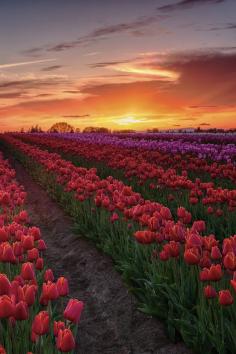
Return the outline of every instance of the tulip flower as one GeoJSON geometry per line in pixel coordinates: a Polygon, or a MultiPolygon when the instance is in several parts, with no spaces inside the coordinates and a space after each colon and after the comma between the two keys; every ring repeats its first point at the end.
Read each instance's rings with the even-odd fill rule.
{"type": "Polygon", "coordinates": [[[206,298],[211,299],[217,297],[217,293],[215,289],[211,285],[207,285],[209,286],[204,287],[204,294],[206,298]]]}
{"type": "Polygon", "coordinates": [[[217,260],[222,258],[222,256],[220,250],[218,246],[213,246],[211,252],[211,257],[213,260],[217,260]]]}
{"type": "Polygon", "coordinates": [[[192,265],[198,264],[200,260],[200,256],[199,252],[197,248],[188,248],[190,249],[186,249],[184,253],[184,259],[187,264],[192,265]]]}
{"type": "Polygon", "coordinates": [[[1,344],[0,347],[0,354],[7,354],[3,346],[1,344]]]}
{"type": "Polygon", "coordinates": [[[12,300],[9,296],[5,295],[1,296],[0,297],[0,318],[8,318],[14,315],[15,310],[15,306],[12,300]]]}
{"type": "Polygon", "coordinates": [[[61,351],[62,352],[68,352],[75,348],[75,342],[74,337],[70,329],[63,329],[65,330],[60,329],[58,333],[58,336],[56,342],[57,349],[61,351]]]}
{"type": "Polygon", "coordinates": [[[22,264],[21,271],[21,275],[24,280],[31,280],[35,278],[35,275],[33,263],[29,262],[25,262],[27,263],[22,264]]]}
{"type": "Polygon", "coordinates": [[[53,329],[54,336],[58,337],[57,336],[60,329],[63,330],[65,329],[65,323],[61,321],[54,321],[53,328],[53,329]]]}
{"type": "Polygon", "coordinates": [[[209,270],[209,278],[208,280],[214,281],[218,281],[222,278],[223,274],[222,269],[220,264],[216,264],[218,265],[211,265],[210,269],[209,270]]]}
{"type": "Polygon", "coordinates": [[[37,248],[32,248],[32,249],[27,251],[27,260],[30,262],[36,261],[37,260],[39,256],[39,252],[37,248]]]}
{"type": "Polygon", "coordinates": [[[23,287],[24,297],[24,299],[28,306],[32,306],[34,304],[36,296],[36,291],[37,293],[36,286],[34,285],[28,285],[28,284],[23,287]]]}
{"type": "Polygon", "coordinates": [[[10,295],[11,289],[11,284],[7,276],[5,275],[7,274],[0,274],[0,295],[10,295]]]}
{"type": "Polygon", "coordinates": [[[67,279],[63,277],[59,277],[61,278],[58,278],[57,282],[56,282],[59,295],[62,296],[67,296],[69,292],[69,288],[67,279]]]}
{"type": "Polygon", "coordinates": [[[44,263],[43,258],[39,257],[39,259],[38,257],[35,264],[35,268],[38,270],[42,270],[44,266],[44,263]]]}
{"type": "Polygon", "coordinates": [[[81,314],[84,306],[84,303],[83,302],[76,299],[70,299],[68,303],[64,312],[64,317],[70,321],[76,323],[78,323],[80,319],[81,314]]]}
{"type": "Polygon", "coordinates": [[[38,249],[39,251],[43,251],[47,249],[46,245],[43,239],[39,239],[38,242],[38,249]]]}
{"type": "Polygon", "coordinates": [[[228,252],[224,257],[223,262],[226,269],[228,269],[232,271],[236,270],[236,257],[234,253],[235,252],[228,252]]]}
{"type": "Polygon", "coordinates": [[[29,315],[27,303],[23,301],[21,301],[17,303],[15,307],[15,311],[14,316],[16,320],[25,320],[27,319],[29,315]]]}
{"type": "Polygon", "coordinates": [[[229,290],[223,290],[219,291],[219,303],[223,306],[227,306],[233,304],[234,300],[229,290]]]}
{"type": "Polygon", "coordinates": [[[47,311],[40,311],[35,317],[32,324],[32,332],[36,334],[37,335],[43,335],[49,332],[49,315],[47,311]]]}
{"type": "Polygon", "coordinates": [[[21,239],[21,243],[23,248],[26,250],[30,250],[34,248],[34,238],[33,236],[27,235],[28,236],[23,235],[21,239]]]}
{"type": "Polygon", "coordinates": [[[54,277],[53,273],[51,269],[47,269],[44,274],[44,281],[46,282],[50,281],[52,282],[54,281],[54,277]]]}

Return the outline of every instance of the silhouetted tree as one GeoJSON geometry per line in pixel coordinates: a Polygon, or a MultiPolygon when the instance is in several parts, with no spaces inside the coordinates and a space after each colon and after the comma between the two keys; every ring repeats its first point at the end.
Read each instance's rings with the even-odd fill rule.
{"type": "Polygon", "coordinates": [[[107,128],[103,127],[86,127],[85,129],[84,127],[83,133],[108,133],[112,132],[107,128]]]}
{"type": "Polygon", "coordinates": [[[158,133],[159,131],[159,129],[157,128],[153,128],[151,129],[147,129],[147,132],[150,133],[158,133]]]}
{"type": "Polygon", "coordinates": [[[69,124],[65,122],[59,122],[54,124],[53,124],[51,128],[50,127],[49,132],[56,133],[72,133],[74,132],[74,128],[69,124]]]}
{"type": "Polygon", "coordinates": [[[115,130],[112,132],[117,133],[121,133],[119,134],[126,133],[135,133],[136,131],[132,129],[122,129],[124,130],[120,129],[122,130],[115,130]]]}
{"type": "Polygon", "coordinates": [[[37,125],[33,126],[27,131],[30,133],[42,133],[43,132],[41,128],[42,127],[40,127],[37,125]]]}

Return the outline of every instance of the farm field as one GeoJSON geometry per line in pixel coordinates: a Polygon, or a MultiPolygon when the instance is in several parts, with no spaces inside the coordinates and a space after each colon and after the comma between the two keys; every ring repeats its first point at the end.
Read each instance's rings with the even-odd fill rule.
{"type": "Polygon", "coordinates": [[[0,313],[2,329],[0,339],[3,353],[18,353],[21,347],[23,353],[83,353],[188,354],[192,353],[219,354],[235,353],[236,343],[236,173],[236,134],[206,133],[145,133],[128,134],[42,133],[35,134],[21,133],[0,134],[1,165],[0,174],[0,258],[1,276],[0,313]]]}

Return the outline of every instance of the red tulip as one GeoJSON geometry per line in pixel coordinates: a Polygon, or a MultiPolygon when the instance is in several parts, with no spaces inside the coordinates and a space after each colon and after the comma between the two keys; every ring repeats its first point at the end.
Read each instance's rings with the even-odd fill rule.
{"type": "Polygon", "coordinates": [[[186,249],[184,253],[184,259],[187,264],[193,265],[198,264],[200,260],[200,256],[199,252],[197,248],[188,248],[190,249],[186,249]]]}
{"type": "Polygon", "coordinates": [[[9,240],[9,236],[7,232],[4,227],[1,227],[0,230],[0,242],[4,242],[9,240]]]}
{"type": "Polygon", "coordinates": [[[44,241],[45,240],[40,239],[39,241],[38,239],[38,249],[39,251],[43,251],[47,249],[46,245],[44,241]]]}
{"type": "Polygon", "coordinates": [[[27,257],[29,262],[32,262],[38,259],[39,255],[39,252],[37,248],[32,248],[32,249],[27,251],[27,257]]]}
{"type": "Polygon", "coordinates": [[[152,243],[155,239],[155,233],[151,231],[147,230],[142,230],[144,231],[136,231],[134,234],[135,237],[138,242],[144,244],[148,244],[152,243]]]}
{"type": "Polygon", "coordinates": [[[12,300],[9,296],[5,295],[1,296],[0,297],[0,318],[8,318],[14,315],[15,308],[14,304],[12,300]]]}
{"type": "Polygon", "coordinates": [[[58,298],[59,296],[59,295],[56,283],[54,283],[50,281],[46,282],[48,283],[43,283],[42,294],[43,299],[48,300],[54,300],[58,298]]]}
{"type": "Polygon", "coordinates": [[[236,280],[231,280],[230,282],[232,287],[234,288],[234,289],[236,293],[236,280]]]}
{"type": "Polygon", "coordinates": [[[209,270],[208,268],[204,268],[199,274],[200,281],[209,281],[209,270]]]}
{"type": "Polygon", "coordinates": [[[229,290],[223,290],[219,291],[219,303],[224,306],[227,306],[233,304],[234,300],[229,290]]]}
{"type": "Polygon", "coordinates": [[[59,277],[61,278],[58,278],[57,282],[56,282],[59,295],[62,296],[67,296],[69,292],[69,288],[67,279],[63,277],[59,277]]]}
{"type": "Polygon", "coordinates": [[[236,269],[236,255],[235,257],[234,252],[228,252],[224,257],[223,261],[225,268],[233,271],[236,269]]]}
{"type": "Polygon", "coordinates": [[[27,302],[21,301],[17,303],[15,307],[15,311],[14,316],[16,320],[25,320],[27,319],[29,315],[28,311],[28,307],[26,303],[27,302]]]}
{"type": "Polygon", "coordinates": [[[16,262],[16,258],[14,254],[12,246],[7,242],[6,242],[2,244],[1,243],[2,248],[1,261],[4,262],[14,263],[16,262]]]}
{"type": "Polygon", "coordinates": [[[27,235],[23,235],[21,239],[21,243],[23,247],[25,250],[29,250],[33,248],[34,248],[34,237],[29,235],[25,236],[27,235]]]}
{"type": "Polygon", "coordinates": [[[0,295],[10,295],[11,289],[11,284],[7,276],[5,275],[7,274],[0,274],[0,295]]]}
{"type": "Polygon", "coordinates": [[[35,285],[30,285],[26,284],[28,285],[24,285],[23,290],[24,294],[24,298],[25,302],[29,305],[27,306],[31,306],[33,305],[35,301],[36,295],[37,290],[35,285]]]}
{"type": "Polygon", "coordinates": [[[0,346],[0,354],[6,354],[6,352],[3,346],[1,344],[0,346]]]}
{"type": "Polygon", "coordinates": [[[65,329],[65,323],[61,321],[54,321],[53,328],[54,337],[55,336],[57,336],[60,329],[63,330],[65,329]]]}
{"type": "Polygon", "coordinates": [[[214,298],[217,296],[217,293],[215,289],[211,285],[207,285],[209,286],[204,287],[204,293],[205,297],[209,299],[214,298]]]}
{"type": "Polygon", "coordinates": [[[223,274],[222,269],[220,264],[216,264],[218,265],[212,265],[209,270],[209,280],[212,281],[218,281],[222,278],[223,274]]]}
{"type": "Polygon", "coordinates": [[[32,331],[37,335],[43,335],[49,332],[49,315],[47,311],[40,311],[35,317],[32,324],[32,331]]]}
{"type": "Polygon", "coordinates": [[[44,274],[44,281],[46,282],[50,281],[52,282],[54,281],[54,277],[53,273],[51,269],[47,269],[44,274]]]}
{"type": "Polygon", "coordinates": [[[163,249],[159,254],[159,257],[161,261],[165,261],[169,260],[170,256],[170,255],[169,251],[163,249]]]}
{"type": "Polygon", "coordinates": [[[74,337],[70,329],[63,329],[65,330],[60,329],[58,333],[58,336],[56,342],[57,349],[61,351],[62,352],[68,352],[75,348],[75,342],[74,337]]]}
{"type": "Polygon", "coordinates": [[[38,257],[35,264],[35,268],[38,270],[42,270],[44,266],[44,263],[43,258],[39,257],[39,259],[38,257]]]}
{"type": "Polygon", "coordinates": [[[23,264],[22,263],[21,271],[21,275],[24,280],[31,280],[35,278],[34,267],[33,268],[33,263],[27,262],[23,264]]]}
{"type": "Polygon", "coordinates": [[[34,226],[35,227],[31,227],[29,230],[29,233],[33,236],[35,241],[39,240],[41,237],[41,233],[39,228],[34,226]]]}
{"type": "Polygon", "coordinates": [[[84,303],[83,302],[76,299],[70,299],[68,303],[64,312],[64,317],[72,322],[77,323],[79,322],[80,318],[84,305],[84,303]]]}
{"type": "Polygon", "coordinates": [[[214,261],[215,260],[221,259],[222,256],[220,250],[218,246],[213,246],[211,252],[211,257],[214,261]]]}

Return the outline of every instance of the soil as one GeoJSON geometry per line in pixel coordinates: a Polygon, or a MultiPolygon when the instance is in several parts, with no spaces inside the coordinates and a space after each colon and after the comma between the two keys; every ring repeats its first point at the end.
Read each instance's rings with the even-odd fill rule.
{"type": "Polygon", "coordinates": [[[112,259],[101,252],[88,240],[73,233],[73,220],[67,216],[57,203],[51,199],[43,189],[35,182],[21,165],[10,157],[10,163],[15,168],[17,180],[23,185],[28,195],[26,207],[32,223],[40,228],[48,248],[45,254],[45,260],[48,266],[52,268],[56,277],[61,276],[67,277],[70,285],[70,296],[84,301],[85,307],[79,326],[79,342],[76,350],[76,354],[192,354],[183,343],[172,344],[167,337],[164,324],[156,319],[146,315],[137,310],[138,305],[134,296],[130,294],[122,281],[121,275],[115,270],[112,259]]]}

